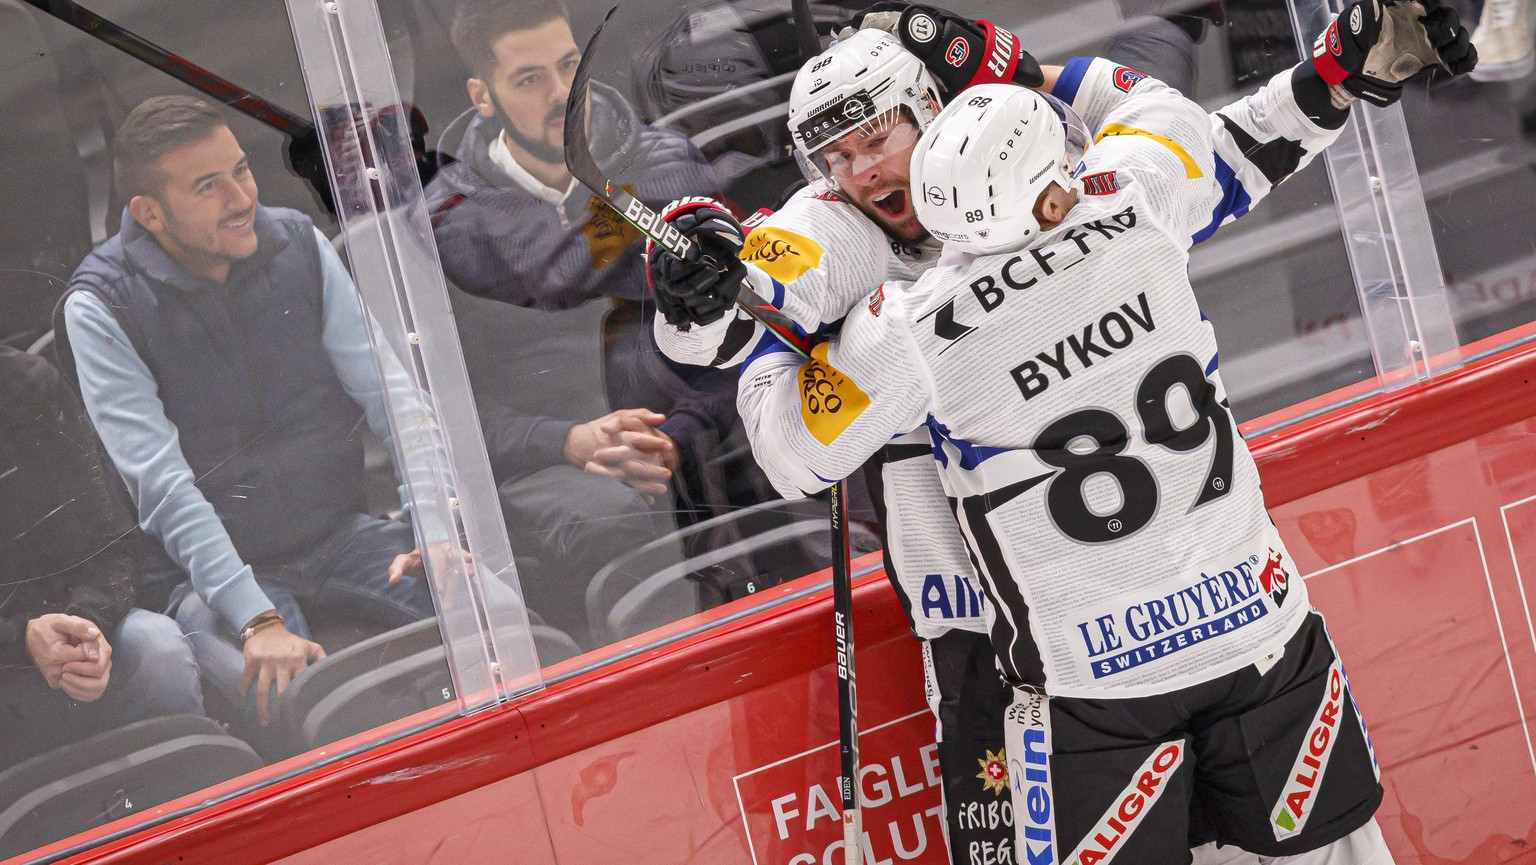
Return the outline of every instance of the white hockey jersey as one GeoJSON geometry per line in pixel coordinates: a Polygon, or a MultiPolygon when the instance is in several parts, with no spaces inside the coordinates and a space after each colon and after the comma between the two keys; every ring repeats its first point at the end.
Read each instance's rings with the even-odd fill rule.
{"type": "Polygon", "coordinates": [[[1254,95],[1212,116],[1156,80],[1115,81],[1124,68],[1083,64],[1076,83],[1091,87],[1099,75],[1124,95],[1086,111],[1101,133],[1077,172],[1085,193],[1065,223],[1017,253],[943,262],[913,285],[888,284],[854,307],[839,335],[806,362],[782,351],[759,355],[745,370],[738,401],[759,462],[784,495],[807,494],[850,472],[898,433],[928,427],[945,488],[988,596],[992,639],[1009,680],[1056,695],[1117,698],[1167,692],[1238,669],[1281,647],[1307,613],[1305,590],[1264,508],[1256,468],[1225,405],[1213,329],[1201,314],[1186,274],[1191,241],[1268,192],[1268,169],[1300,167],[1338,134],[1315,124],[1296,105],[1287,71],[1254,95]],[[1285,160],[1243,158],[1261,151],[1285,160]]]}

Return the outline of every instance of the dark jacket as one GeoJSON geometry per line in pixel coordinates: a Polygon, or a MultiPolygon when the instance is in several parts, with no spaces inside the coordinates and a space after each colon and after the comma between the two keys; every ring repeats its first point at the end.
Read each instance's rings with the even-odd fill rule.
{"type": "MultiPolygon", "coordinates": [[[[427,201],[445,274],[456,286],[473,295],[541,309],[567,309],[599,297],[643,300],[648,296],[638,232],[609,207],[581,188],[556,206],[530,195],[489,159],[488,148],[500,132],[498,123],[469,110],[446,129],[438,148],[452,155],[458,161],[441,169],[427,188],[427,201]]],[[[684,136],[644,125],[630,106],[612,90],[594,82],[589,136],[608,176],[655,210],[684,195],[718,195],[719,185],[704,158],[684,136]]]]}
{"type": "Polygon", "coordinates": [[[154,378],[166,415],[177,428],[180,450],[195,474],[197,487],[213,507],[241,558],[248,564],[280,562],[310,550],[352,515],[366,510],[362,442],[354,433],[363,412],[346,392],[323,345],[323,273],[311,220],[295,210],[258,207],[255,222],[259,248],[251,257],[234,263],[227,281],[220,285],[192,276],[170,258],[151,234],[127,217],[119,234],[88,256],[74,275],[71,287],[95,294],[113,313],[154,378]]]}
{"type": "Polygon", "coordinates": [[[100,445],[79,401],[48,361],[0,345],[0,668],[30,665],[24,644],[27,621],[47,613],[63,613],[88,619],[108,635],[134,603],[134,584],[139,566],[131,552],[138,532],[118,476],[106,467],[100,445]]]}
{"type": "MultiPolygon", "coordinates": [[[[579,188],[557,206],[532,196],[489,159],[489,147],[500,132],[497,123],[470,110],[448,127],[438,148],[459,160],[443,168],[427,188],[427,201],[445,276],[468,296],[454,297],[460,333],[493,468],[500,482],[563,462],[563,443],[572,425],[617,409],[642,407],[670,415],[662,429],[678,440],[697,480],[684,495],[703,502],[716,498],[706,467],[736,422],[734,373],[674,365],[658,350],[650,333],[652,313],[639,234],[600,200],[579,188]]],[[[654,209],[685,195],[718,194],[716,180],[696,148],[682,135],[646,126],[616,92],[594,83],[590,136],[606,171],[654,209]]]]}

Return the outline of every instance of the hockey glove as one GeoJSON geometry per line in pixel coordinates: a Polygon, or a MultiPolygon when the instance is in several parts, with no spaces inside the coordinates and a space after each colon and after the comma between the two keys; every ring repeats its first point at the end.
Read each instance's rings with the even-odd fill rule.
{"type": "Polygon", "coordinates": [[[986,83],[1014,83],[1028,87],[1040,87],[1045,80],[1037,60],[1022,49],[1020,40],[1011,32],[984,20],[974,21],[934,7],[907,4],[898,0],[883,0],[853,19],[859,28],[877,28],[895,34],[907,49],[920,59],[933,77],[940,82],[950,95],[974,85],[986,83]]]}
{"type": "Polygon", "coordinates": [[[1313,64],[1321,78],[1330,86],[1334,106],[1342,108],[1357,97],[1379,106],[1389,106],[1401,98],[1403,82],[1427,66],[1439,66],[1456,75],[1469,71],[1476,65],[1476,51],[1454,10],[1437,0],[1399,0],[1384,5],[1378,0],[1356,0],[1341,11],[1314,43],[1313,64]]]}
{"type": "Polygon", "coordinates": [[[668,324],[687,330],[693,324],[708,324],[719,320],[734,304],[746,272],[745,264],[737,257],[744,243],[744,235],[739,222],[720,204],[709,198],[690,197],[675,201],[662,211],[661,217],[698,246],[701,254],[695,261],[685,261],[662,249],[656,249],[649,240],[646,245],[647,278],[659,308],[668,324]]]}

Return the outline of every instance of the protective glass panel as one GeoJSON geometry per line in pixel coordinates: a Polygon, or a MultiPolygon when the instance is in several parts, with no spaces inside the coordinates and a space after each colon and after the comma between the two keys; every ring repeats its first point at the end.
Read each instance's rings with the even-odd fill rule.
{"type": "Polygon", "coordinates": [[[292,28],[282,5],[115,3],[109,21],[67,1],[0,5],[0,104],[7,169],[0,181],[0,385],[7,411],[0,460],[4,662],[0,666],[0,859],[57,842],[57,849],[131,829],[143,812],[162,820],[538,685],[534,650],[450,326],[447,340],[413,338],[414,331],[450,315],[439,284],[435,303],[422,274],[435,278],[424,215],[410,161],[410,119],[393,96],[387,67],[364,69],[369,85],[306,90],[292,28]],[[378,154],[392,170],[374,175],[356,153],[378,154]]]}
{"type": "Polygon", "coordinates": [[[1529,2],[1487,2],[1480,15],[1468,4],[1458,4],[1479,48],[1480,62],[1472,77],[1445,84],[1412,89],[1402,101],[1430,215],[1429,220],[1460,338],[1475,353],[1495,351],[1520,338],[1509,332],[1536,320],[1536,175],[1531,168],[1536,156],[1532,136],[1536,126],[1536,90],[1531,73],[1536,13],[1529,2]]]}
{"type": "MultiPolygon", "coordinates": [[[[591,72],[585,134],[594,163],[608,180],[655,210],[685,195],[724,195],[741,217],[774,204],[801,174],[791,158],[782,104],[800,59],[786,1],[693,9],[659,1],[623,5],[605,27],[592,61],[582,64],[588,41],[609,6],[571,3],[569,19],[555,3],[381,3],[379,9],[404,102],[423,120],[427,158],[420,164],[430,222],[513,555],[535,626],[541,663],[569,671],[718,620],[754,600],[783,597],[777,585],[826,568],[830,561],[825,501],[781,502],[754,463],[735,407],[736,371],[688,367],[665,359],[651,334],[656,308],[647,285],[639,232],[570,175],[564,159],[566,103],[579,65],[591,72]]],[[[858,527],[858,550],[877,547],[873,531],[858,527]]]]}
{"type": "MultiPolygon", "coordinates": [[[[1221,370],[1235,417],[1245,421],[1367,379],[1374,375],[1370,346],[1325,169],[1316,164],[1288,179],[1249,213],[1224,226],[1192,250],[1190,271],[1203,311],[1214,323],[1222,345],[1221,370]]],[[[1016,11],[994,10],[1002,22],[1021,28],[1025,45],[1035,49],[1042,63],[1063,63],[1072,56],[1097,55],[1161,79],[1214,112],[1248,94],[1301,59],[1284,0],[1231,0],[1209,3],[1172,0],[1103,0],[1060,4],[1048,15],[1027,17],[1016,11]]]]}

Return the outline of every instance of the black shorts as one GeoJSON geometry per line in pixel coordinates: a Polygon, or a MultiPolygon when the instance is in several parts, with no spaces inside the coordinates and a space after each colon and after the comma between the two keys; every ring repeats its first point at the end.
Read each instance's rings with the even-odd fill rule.
{"type": "Polygon", "coordinates": [[[1365,825],[1382,800],[1379,771],[1362,722],[1320,615],[1311,614],[1267,671],[1252,666],[1193,687],[1153,697],[1117,700],[1046,697],[1018,691],[1005,719],[1009,772],[1020,846],[1016,862],[1135,865],[1173,865],[1190,862],[1189,845],[1212,839],[1264,856],[1290,856],[1323,847],[1365,825]]]}
{"type": "Polygon", "coordinates": [[[1008,789],[1004,748],[1004,716],[1015,695],[997,669],[996,657],[987,635],[955,630],[927,642],[930,688],[937,690],[938,756],[943,782],[946,824],[953,865],[971,865],[1021,861],[1013,855],[1014,837],[1013,805],[1008,789]]]}

